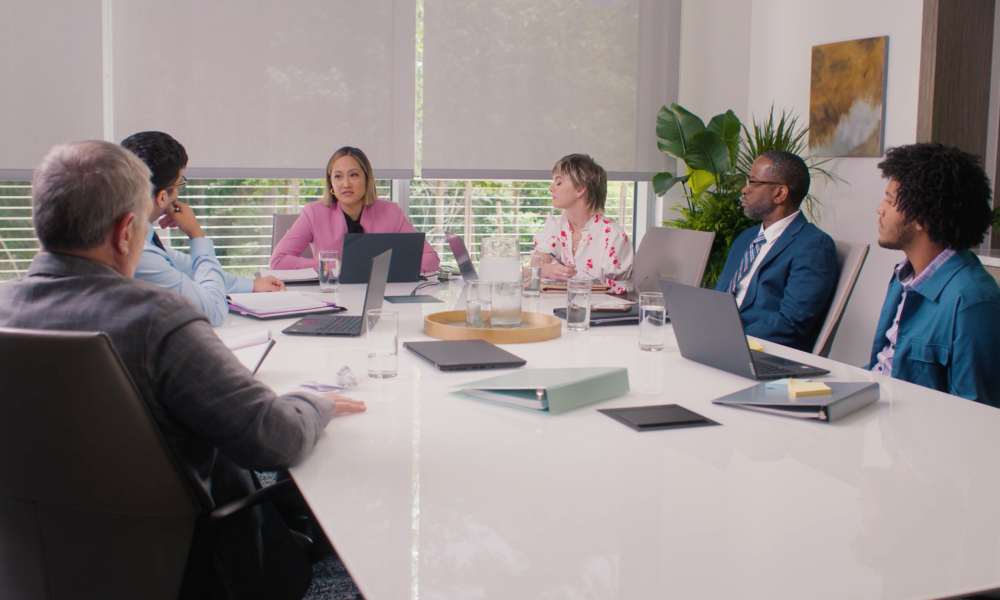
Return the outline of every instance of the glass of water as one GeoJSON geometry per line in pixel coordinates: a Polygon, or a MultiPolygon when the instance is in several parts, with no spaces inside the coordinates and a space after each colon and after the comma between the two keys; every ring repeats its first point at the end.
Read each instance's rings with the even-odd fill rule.
{"type": "Polygon", "coordinates": [[[369,310],[366,315],[367,323],[368,358],[368,376],[374,378],[390,378],[397,376],[397,348],[398,334],[397,323],[398,317],[396,311],[392,310],[379,309],[377,310],[369,310]]]}
{"type": "Polygon", "coordinates": [[[541,270],[540,257],[533,256],[526,260],[522,268],[523,290],[523,296],[527,298],[536,298],[540,296],[541,276],[541,270]]]}
{"type": "Polygon", "coordinates": [[[592,281],[589,277],[575,277],[567,281],[567,313],[566,326],[568,330],[583,331],[589,329],[590,319],[590,304],[592,281]]]}
{"type": "Polygon", "coordinates": [[[664,298],[661,293],[653,292],[642,292],[640,296],[639,349],[645,351],[659,351],[664,349],[665,337],[666,312],[664,298]]]}
{"type": "Polygon", "coordinates": [[[338,250],[322,250],[318,252],[320,289],[322,293],[330,293],[337,292],[339,288],[339,277],[341,269],[341,263],[338,250]]]}
{"type": "Polygon", "coordinates": [[[466,307],[466,325],[470,328],[490,328],[491,324],[491,298],[492,290],[491,283],[487,281],[472,281],[468,283],[468,295],[466,307]]]}

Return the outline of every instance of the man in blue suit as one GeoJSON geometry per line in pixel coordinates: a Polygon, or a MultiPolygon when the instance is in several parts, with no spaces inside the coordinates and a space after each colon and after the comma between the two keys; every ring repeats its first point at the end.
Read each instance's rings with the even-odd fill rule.
{"type": "Polygon", "coordinates": [[[768,151],[754,161],[743,193],[742,206],[746,216],[763,221],[761,226],[748,228],[735,239],[715,289],[735,294],[741,318],[748,335],[811,352],[829,306],[839,277],[835,245],[831,237],[806,220],[799,208],[809,189],[810,178],[808,168],[801,158],[788,152],[768,151]]]}
{"type": "Polygon", "coordinates": [[[877,209],[880,247],[903,251],[906,258],[895,267],[877,327],[869,364],[871,371],[1000,408],[1000,371],[993,364],[1000,352],[1000,287],[969,248],[979,245],[992,220],[990,182],[974,156],[958,149],[937,144],[917,144],[890,149],[879,166],[888,182],[885,197],[877,209]]]}

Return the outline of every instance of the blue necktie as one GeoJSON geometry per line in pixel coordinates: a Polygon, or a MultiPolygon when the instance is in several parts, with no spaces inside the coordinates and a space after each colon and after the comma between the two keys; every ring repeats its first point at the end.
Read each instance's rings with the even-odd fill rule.
{"type": "Polygon", "coordinates": [[[750,268],[761,247],[766,241],[763,230],[759,234],[753,241],[747,250],[738,269],[737,270],[728,288],[728,293],[734,293],[739,282],[750,268]]]}

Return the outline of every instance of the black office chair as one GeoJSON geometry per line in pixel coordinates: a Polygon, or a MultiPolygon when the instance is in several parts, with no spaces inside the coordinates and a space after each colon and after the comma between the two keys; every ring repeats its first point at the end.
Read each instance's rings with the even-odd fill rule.
{"type": "Polygon", "coordinates": [[[295,489],[290,479],[208,512],[201,512],[190,486],[173,459],[162,436],[107,335],[101,333],[33,331],[0,328],[0,379],[4,387],[0,402],[0,598],[37,599],[133,598],[156,599],[198,598],[204,587],[219,529],[226,517],[295,489]]]}

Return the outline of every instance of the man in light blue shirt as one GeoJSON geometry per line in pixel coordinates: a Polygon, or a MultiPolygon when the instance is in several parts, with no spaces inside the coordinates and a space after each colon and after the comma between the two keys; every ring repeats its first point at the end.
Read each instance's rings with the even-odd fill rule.
{"type": "Polygon", "coordinates": [[[183,146],[167,134],[159,132],[141,132],[127,138],[120,144],[138,156],[152,171],[153,205],[149,218],[150,224],[159,220],[161,228],[175,227],[190,238],[190,254],[185,254],[164,245],[152,227],[147,228],[146,241],[135,277],[181,294],[207,315],[212,326],[221,326],[228,312],[227,293],[267,292],[285,290],[281,280],[269,276],[253,280],[224,272],[215,254],[213,242],[206,237],[192,209],[177,198],[187,184],[183,172],[187,165],[188,157],[183,146]]]}

